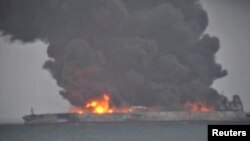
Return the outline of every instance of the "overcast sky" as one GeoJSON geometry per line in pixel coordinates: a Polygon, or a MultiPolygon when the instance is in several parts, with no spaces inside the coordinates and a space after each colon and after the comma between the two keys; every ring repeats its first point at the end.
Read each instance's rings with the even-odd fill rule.
{"type": "Polygon", "coordinates": [[[207,10],[209,19],[209,25],[207,29],[207,32],[219,37],[220,41],[221,47],[217,55],[217,62],[219,62],[227,69],[229,73],[226,77],[215,82],[214,86],[219,92],[223,91],[225,95],[231,96],[234,94],[239,94],[242,98],[245,110],[250,111],[250,56],[250,1],[248,0],[201,0],[205,10],[207,10]]]}
{"type": "MultiPolygon", "coordinates": [[[[0,37],[0,122],[9,122],[22,121],[21,117],[30,113],[30,107],[34,108],[35,113],[43,113],[66,112],[70,106],[68,102],[61,97],[58,93],[59,88],[58,87],[47,71],[42,69],[42,66],[47,58],[46,49],[47,45],[38,41],[34,43],[24,44],[16,41],[11,43],[8,41],[8,37],[0,37]]],[[[214,87],[219,91],[230,97],[234,94],[238,94],[242,97],[245,110],[250,111],[250,74],[249,76],[250,68],[250,45],[250,15],[250,4],[249,0],[202,0],[202,3],[207,11],[209,16],[209,25],[206,32],[219,37],[221,45],[220,51],[217,54],[217,62],[221,63],[229,72],[228,76],[215,82],[214,87]]]]}

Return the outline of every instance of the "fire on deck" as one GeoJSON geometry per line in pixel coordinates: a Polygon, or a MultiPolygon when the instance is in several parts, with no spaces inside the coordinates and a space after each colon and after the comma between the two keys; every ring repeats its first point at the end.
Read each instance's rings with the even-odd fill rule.
{"type": "Polygon", "coordinates": [[[72,122],[113,122],[134,121],[223,121],[244,122],[250,122],[250,117],[249,113],[241,112],[234,112],[230,111],[220,112],[215,111],[213,112],[141,112],[119,113],[108,113],[104,114],[88,113],[83,114],[71,113],[48,114],[34,115],[28,115],[23,117],[25,124],[30,124],[51,123],[72,122]]]}

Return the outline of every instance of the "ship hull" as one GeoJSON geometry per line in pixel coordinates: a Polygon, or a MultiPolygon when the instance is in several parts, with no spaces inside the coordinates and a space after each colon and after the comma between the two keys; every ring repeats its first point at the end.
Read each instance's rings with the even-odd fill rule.
{"type": "Polygon", "coordinates": [[[137,121],[170,121],[200,121],[215,122],[220,121],[227,122],[250,122],[250,117],[248,113],[242,112],[233,112],[230,111],[226,112],[216,112],[204,113],[196,112],[198,113],[188,112],[146,112],[124,113],[101,114],[86,113],[84,114],[70,113],[46,114],[36,115],[28,115],[23,117],[25,124],[31,124],[52,123],[77,122],[116,122],[137,121]]]}

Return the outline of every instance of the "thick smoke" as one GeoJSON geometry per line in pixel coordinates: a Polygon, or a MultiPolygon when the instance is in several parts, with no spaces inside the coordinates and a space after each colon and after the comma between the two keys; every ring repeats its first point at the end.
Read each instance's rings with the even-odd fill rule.
{"type": "Polygon", "coordinates": [[[86,103],[89,99],[98,97],[104,93],[109,93],[113,100],[113,105],[120,106],[123,104],[153,106],[159,106],[166,110],[182,110],[186,102],[203,101],[213,106],[218,110],[220,109],[221,99],[228,100],[211,87],[214,81],[227,75],[227,71],[222,69],[221,65],[215,62],[215,54],[219,49],[219,41],[217,38],[203,33],[208,23],[207,13],[203,9],[198,0],[0,0],[0,29],[4,35],[11,35],[13,40],[17,39],[26,42],[31,42],[39,39],[49,43],[48,52],[49,60],[45,62],[44,68],[50,71],[59,86],[64,89],[59,93],[73,105],[77,106],[81,106],[86,103]]]}

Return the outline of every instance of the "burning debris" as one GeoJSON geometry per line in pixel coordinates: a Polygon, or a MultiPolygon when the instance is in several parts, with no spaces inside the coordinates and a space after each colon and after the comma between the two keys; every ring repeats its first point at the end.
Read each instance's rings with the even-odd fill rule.
{"type": "Polygon", "coordinates": [[[51,75],[56,81],[59,87],[63,89],[60,94],[74,106],[81,108],[85,105],[84,109],[95,113],[112,112],[112,107],[119,108],[123,105],[140,105],[150,107],[154,106],[159,107],[163,110],[185,110],[185,103],[190,103],[189,106],[199,111],[209,111],[211,110],[203,107],[213,107],[213,110],[222,110],[243,109],[241,102],[235,99],[232,103],[225,97],[211,87],[214,81],[227,75],[227,71],[223,69],[215,60],[215,54],[219,49],[219,39],[204,32],[208,23],[207,13],[203,9],[198,0],[78,0],[20,0],[16,1],[10,0],[0,0],[0,29],[4,35],[11,35],[13,41],[17,39],[26,42],[31,42],[39,39],[49,44],[47,52],[50,59],[45,62],[44,68],[50,71],[51,75]],[[193,104],[193,101],[204,101],[204,103],[193,104]],[[103,93],[108,93],[109,96],[103,96],[103,93]],[[107,104],[112,101],[113,107],[107,104]],[[98,101],[93,101],[96,97],[98,101]]]}

